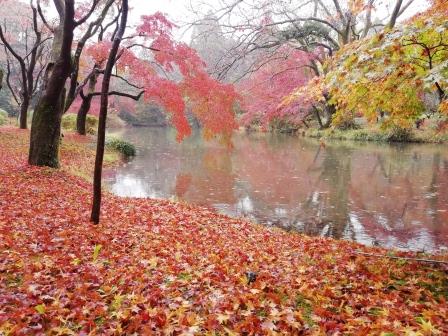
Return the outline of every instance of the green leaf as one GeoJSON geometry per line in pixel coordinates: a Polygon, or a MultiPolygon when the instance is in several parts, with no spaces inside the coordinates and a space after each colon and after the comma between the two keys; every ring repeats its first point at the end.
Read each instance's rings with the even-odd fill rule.
{"type": "Polygon", "coordinates": [[[94,247],[93,258],[94,263],[98,258],[100,252],[102,248],[102,245],[100,244],[96,244],[94,247]]]}

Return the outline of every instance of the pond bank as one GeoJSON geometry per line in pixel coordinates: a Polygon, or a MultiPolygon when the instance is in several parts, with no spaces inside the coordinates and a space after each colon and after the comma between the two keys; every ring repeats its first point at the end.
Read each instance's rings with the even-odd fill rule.
{"type": "MultiPolygon", "coordinates": [[[[120,198],[109,193],[104,194],[102,222],[97,227],[88,222],[92,187],[85,179],[73,175],[72,171],[93,167],[92,151],[88,139],[68,136],[63,140],[71,143],[62,152],[63,171],[26,166],[27,131],[0,128],[0,255],[0,296],[1,300],[0,333],[8,335],[49,333],[70,334],[161,334],[165,333],[213,335],[219,333],[230,335],[319,334],[350,333],[363,335],[384,333],[407,334],[418,332],[425,334],[448,334],[448,324],[445,318],[448,312],[446,274],[443,266],[400,259],[369,257],[361,253],[416,257],[414,253],[394,252],[343,241],[310,237],[263,226],[217,214],[204,208],[161,200],[120,198]]],[[[441,256],[419,255],[423,258],[448,259],[441,256]]]]}
{"type": "Polygon", "coordinates": [[[382,130],[374,128],[362,128],[358,129],[349,130],[327,129],[323,130],[315,129],[308,129],[298,133],[306,137],[330,140],[340,140],[363,141],[381,142],[386,143],[394,142],[409,143],[448,143],[448,133],[438,133],[434,131],[424,130],[417,130],[396,132],[382,130]]]}

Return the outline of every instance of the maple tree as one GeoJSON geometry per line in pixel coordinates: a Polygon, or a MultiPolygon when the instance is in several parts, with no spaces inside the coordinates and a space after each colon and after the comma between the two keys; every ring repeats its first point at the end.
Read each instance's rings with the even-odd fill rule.
{"type": "Polygon", "coordinates": [[[314,56],[299,50],[285,46],[274,54],[267,57],[261,57],[259,63],[259,69],[240,82],[238,85],[242,93],[242,108],[245,113],[242,118],[243,125],[258,121],[265,125],[269,124],[274,118],[279,118],[293,120],[308,114],[309,106],[305,103],[301,104],[295,108],[277,109],[282,99],[294,89],[299,86],[303,86],[313,76],[310,73],[309,65],[310,59],[314,56]]]}
{"type": "Polygon", "coordinates": [[[341,62],[335,67],[336,71],[328,74],[327,80],[328,86],[341,113],[337,115],[336,124],[344,114],[355,110],[365,115],[372,121],[376,118],[378,110],[386,111],[390,117],[385,124],[397,124],[404,127],[408,127],[425,112],[424,98],[425,92],[436,91],[441,104],[445,98],[446,72],[448,53],[448,37],[445,25],[447,16],[442,15],[431,15],[430,17],[420,16],[407,25],[401,30],[396,30],[374,38],[370,44],[354,46],[356,51],[348,50],[335,62],[341,62]],[[346,72],[348,68],[361,70],[346,72]],[[335,82],[342,84],[336,88],[335,82]]]}
{"type": "MultiPolygon", "coordinates": [[[[58,152],[61,117],[74,103],[79,107],[78,126],[80,133],[84,133],[85,117],[90,108],[93,97],[101,95],[95,89],[103,80],[105,61],[109,53],[115,33],[113,29],[122,13],[122,2],[110,0],[77,3],[76,9],[73,0],[52,0],[59,19],[56,26],[46,18],[45,7],[50,5],[37,0],[37,7],[30,3],[33,10],[35,23],[52,33],[54,39],[50,59],[45,68],[42,87],[42,94],[36,105],[32,126],[29,160],[30,164],[58,166],[58,152]],[[94,44],[89,41],[94,37],[98,37],[99,43],[94,44]],[[71,48],[75,45],[74,54],[71,58],[71,48]],[[79,37],[75,37],[75,30],[80,32],[79,37]],[[88,89],[86,95],[83,90],[86,85],[88,89]],[[111,12],[117,6],[117,12],[111,12]],[[68,88],[64,88],[68,79],[68,88]],[[111,21],[106,20],[112,15],[111,21]]],[[[161,13],[142,17],[142,22],[133,34],[125,37],[126,43],[120,50],[114,65],[114,76],[130,86],[123,90],[111,90],[109,94],[138,100],[143,93],[146,100],[154,100],[163,105],[170,114],[172,123],[178,130],[179,141],[190,134],[191,130],[185,115],[185,110],[191,110],[204,127],[204,136],[209,137],[215,134],[221,134],[227,141],[236,124],[233,118],[233,104],[236,98],[236,94],[232,86],[219,83],[208,75],[203,63],[193,50],[183,43],[175,42],[171,36],[171,30],[175,27],[161,13]],[[138,58],[137,53],[143,50],[153,52],[152,56],[138,58]],[[133,94],[128,91],[139,87],[141,93],[133,94]],[[164,74],[168,74],[172,78],[167,78],[164,74]],[[178,80],[180,74],[183,80],[178,80]]]]}
{"type": "MultiPolygon", "coordinates": [[[[177,139],[180,141],[191,133],[191,128],[185,114],[188,107],[203,127],[202,132],[207,139],[219,133],[228,143],[232,132],[236,127],[233,111],[233,105],[237,97],[236,93],[232,85],[223,84],[210,77],[206,71],[204,64],[193,49],[189,48],[186,44],[175,42],[171,37],[171,31],[175,26],[159,12],[153,15],[143,16],[141,24],[137,28],[135,33],[121,38],[116,57],[110,58],[112,47],[109,41],[104,40],[97,44],[89,47],[89,54],[92,58],[95,65],[93,69],[84,80],[80,87],[82,94],[83,86],[89,82],[89,91],[88,96],[101,95],[100,119],[98,133],[98,154],[95,170],[94,188],[95,192],[92,220],[96,224],[99,220],[99,213],[101,198],[101,169],[104,146],[105,115],[108,105],[107,96],[114,95],[138,100],[142,94],[147,101],[155,101],[162,105],[170,114],[170,120],[177,130],[177,139]],[[109,89],[108,83],[106,92],[104,87],[107,71],[97,68],[104,63],[106,58],[108,63],[117,70],[114,76],[130,86],[141,90],[138,94],[134,95],[109,89]],[[163,70],[162,76],[154,67],[152,59],[148,60],[137,56],[133,48],[148,50],[154,53],[153,59],[163,70]],[[102,88],[100,93],[92,92],[98,75],[101,75],[102,88]],[[176,81],[165,77],[170,73],[174,75],[181,74],[182,80],[176,81]],[[135,85],[126,79],[122,75],[130,77],[135,85]]],[[[84,107],[84,114],[90,106],[83,103],[88,100],[84,97],[80,109],[84,107]]],[[[124,13],[124,8],[119,14],[122,19],[124,13]]],[[[114,34],[114,43],[118,37],[114,34]]]]}
{"type": "MultiPolygon", "coordinates": [[[[220,83],[208,75],[204,64],[195,51],[183,43],[177,42],[172,39],[172,30],[175,26],[160,13],[155,14],[143,16],[141,24],[137,28],[136,32],[126,36],[116,66],[119,74],[114,76],[119,81],[126,82],[128,88],[141,91],[135,94],[114,91],[109,94],[130,98],[139,99],[141,93],[146,101],[153,101],[163,106],[170,115],[170,120],[177,130],[179,141],[190,134],[191,130],[185,115],[187,107],[193,113],[203,127],[205,137],[215,134],[228,138],[236,125],[233,114],[233,105],[238,96],[232,86],[220,83]],[[142,51],[152,53],[146,57],[140,57],[136,54],[142,51]]],[[[111,44],[107,40],[100,43],[91,46],[88,51],[90,56],[95,64],[103,63],[111,44]]],[[[93,75],[88,74],[86,79],[93,75]]]]}
{"type": "MultiPolygon", "coordinates": [[[[20,106],[19,123],[20,128],[24,129],[27,128],[27,115],[32,98],[37,94],[40,88],[40,81],[44,70],[44,66],[48,53],[48,42],[50,38],[45,30],[44,26],[38,22],[38,14],[36,8],[31,1],[29,12],[24,4],[18,4],[20,14],[15,11],[14,15],[21,15],[19,18],[21,22],[17,22],[18,16],[10,16],[6,18],[2,27],[0,24],[0,40],[3,46],[5,59],[4,60],[6,71],[6,80],[8,88],[16,104],[20,106]],[[18,63],[18,71],[15,71],[15,63],[18,63]],[[24,31],[23,35],[18,31],[24,31]],[[20,24],[20,28],[16,27],[20,24]]],[[[4,1],[3,6],[17,6],[16,4],[6,1],[4,1]]]]}
{"type": "Polygon", "coordinates": [[[430,117],[425,101],[426,96],[437,93],[439,102],[439,112],[445,113],[447,77],[448,37],[446,26],[446,14],[439,6],[436,12],[433,7],[425,13],[416,16],[403,26],[377,34],[373,37],[346,45],[326,63],[326,73],[305,88],[298,88],[282,102],[287,106],[303,99],[313,99],[318,103],[326,93],[331,97],[330,101],[337,109],[332,121],[337,125],[351,119],[357,114],[365,116],[368,120],[376,122],[380,112],[387,114],[388,118],[383,122],[383,127],[396,126],[402,128],[409,128],[424,114],[430,117]]]}

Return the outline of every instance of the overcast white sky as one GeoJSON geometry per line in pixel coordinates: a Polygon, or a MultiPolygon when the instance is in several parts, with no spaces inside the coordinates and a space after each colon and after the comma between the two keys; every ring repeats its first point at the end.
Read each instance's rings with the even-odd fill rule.
{"type": "MultiPolygon", "coordinates": [[[[188,0],[130,0],[130,3],[133,8],[133,16],[135,17],[144,14],[150,14],[159,11],[169,15],[173,19],[179,19],[184,20],[188,12],[186,9],[191,3],[196,1],[188,0]]],[[[428,0],[415,0],[413,5],[411,5],[414,10],[409,10],[406,16],[410,16],[420,10],[424,10],[428,4],[428,0]]],[[[219,7],[219,0],[209,0],[203,1],[209,5],[215,7],[219,7]]],[[[386,3],[395,4],[396,0],[384,0],[380,2],[386,3]]]]}
{"type": "MultiPolygon", "coordinates": [[[[198,0],[130,0],[130,5],[133,9],[131,13],[131,22],[137,22],[140,16],[154,13],[154,12],[159,11],[167,15],[171,20],[180,24],[184,23],[190,19],[191,14],[188,9],[193,2],[193,4],[198,2],[198,0]]],[[[399,20],[403,20],[412,16],[415,14],[424,10],[428,7],[428,0],[414,0],[414,2],[404,15],[399,20]]],[[[206,3],[209,7],[202,8],[194,8],[197,10],[203,11],[205,14],[210,8],[210,7],[219,8],[222,0],[201,0],[202,3],[206,3]]],[[[388,5],[392,8],[395,4],[397,0],[379,0],[378,3],[382,3],[384,8],[388,5]]],[[[189,33],[183,35],[183,40],[188,40],[189,33]]],[[[229,3],[230,3],[230,0],[224,0],[229,3]]]]}
{"type": "MultiPolygon", "coordinates": [[[[226,2],[230,4],[231,0],[130,0],[130,5],[132,9],[131,18],[135,22],[142,15],[147,15],[159,11],[167,15],[174,21],[187,21],[190,14],[188,8],[193,4],[200,2],[203,4],[200,8],[195,8],[196,10],[206,12],[211,8],[220,8],[220,3],[226,2]]],[[[420,11],[424,10],[428,5],[428,0],[414,0],[414,2],[411,6],[411,10],[408,10],[402,19],[409,17],[420,11]]],[[[389,4],[392,6],[396,3],[396,0],[377,0],[378,3],[389,4]]],[[[23,2],[27,2],[27,0],[19,0],[23,2]]]]}
{"type": "MultiPolygon", "coordinates": [[[[232,0],[130,0],[130,5],[132,9],[130,16],[130,22],[134,24],[138,22],[141,15],[149,15],[158,11],[159,11],[167,15],[172,21],[181,25],[193,21],[192,12],[188,10],[193,4],[202,3],[201,8],[195,8],[195,10],[206,13],[212,8],[219,9],[222,2],[230,3],[232,0]]],[[[402,20],[408,18],[417,13],[424,10],[428,7],[428,0],[414,0],[414,2],[404,15],[399,19],[402,20]]],[[[175,36],[189,42],[189,33],[183,30],[176,33],[175,36]]],[[[396,2],[396,0],[377,0],[378,4],[382,4],[383,9],[388,3],[391,8],[396,2]]],[[[50,14],[52,11],[50,8],[50,14]]]]}
{"type": "MultiPolygon", "coordinates": [[[[159,11],[163,13],[167,14],[173,19],[185,19],[185,15],[188,13],[187,8],[193,0],[130,0],[130,5],[133,9],[135,15],[136,13],[149,14],[159,11]]],[[[216,0],[206,0],[207,3],[214,4],[220,3],[216,0]]]]}

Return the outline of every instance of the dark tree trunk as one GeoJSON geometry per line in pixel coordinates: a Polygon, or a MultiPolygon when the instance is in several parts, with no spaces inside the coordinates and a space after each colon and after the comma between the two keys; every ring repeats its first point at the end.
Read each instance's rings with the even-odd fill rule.
{"type": "Polygon", "coordinates": [[[396,4],[393,10],[388,26],[389,29],[393,29],[394,28],[398,18],[400,14],[401,6],[402,6],[403,0],[397,0],[396,4]]]}
{"type": "Polygon", "coordinates": [[[65,89],[64,88],[56,99],[56,103],[49,99],[42,97],[35,109],[32,121],[29,157],[29,164],[40,166],[47,166],[55,168],[59,167],[59,146],[61,130],[61,121],[64,104],[65,89]]]}
{"type": "Polygon", "coordinates": [[[324,128],[323,127],[323,124],[320,116],[319,111],[315,106],[313,106],[313,110],[316,118],[318,122],[320,129],[324,128]]]}
{"type": "Polygon", "coordinates": [[[78,111],[77,116],[77,123],[76,121],[77,132],[81,135],[86,135],[86,118],[91,106],[91,102],[93,97],[89,95],[83,98],[82,99],[82,103],[78,111]]]}
{"type": "MultiPolygon", "coordinates": [[[[90,78],[89,81],[88,91],[88,95],[86,97],[83,93],[83,90],[80,91],[80,96],[82,99],[82,103],[78,111],[77,116],[77,132],[81,135],[86,135],[86,118],[91,106],[91,104],[93,97],[93,93],[95,92],[95,88],[97,81],[98,73],[94,72],[90,78]]],[[[97,65],[95,64],[93,71],[97,70],[97,65]]]]}
{"type": "Polygon", "coordinates": [[[435,83],[439,97],[440,102],[443,102],[447,97],[446,93],[445,92],[442,88],[438,82],[435,82],[435,83]]]}
{"type": "Polygon", "coordinates": [[[336,109],[334,105],[330,104],[329,103],[326,107],[327,117],[327,119],[323,126],[323,128],[329,128],[332,122],[332,118],[336,111],[336,109]]]}
{"type": "Polygon", "coordinates": [[[59,160],[58,156],[61,127],[61,120],[65,103],[65,83],[70,74],[71,68],[71,47],[72,45],[75,25],[74,14],[74,0],[65,0],[64,13],[61,19],[62,27],[62,38],[60,42],[60,47],[58,52],[55,51],[56,59],[54,57],[54,64],[50,63],[48,77],[43,94],[38,102],[33,115],[30,140],[29,160],[29,164],[33,165],[55,167],[59,167],[59,160]]]}
{"type": "Polygon", "coordinates": [[[20,129],[27,129],[27,116],[29,105],[30,102],[29,97],[23,97],[22,103],[20,107],[20,114],[19,125],[20,129]]]}
{"type": "Polygon", "coordinates": [[[327,128],[330,127],[332,120],[333,115],[336,113],[336,106],[330,102],[330,97],[328,94],[324,94],[325,99],[326,101],[325,110],[327,114],[327,119],[324,125],[323,124],[323,128],[327,128]]]}
{"type": "Polygon", "coordinates": [[[78,44],[75,54],[73,58],[74,59],[72,73],[70,77],[70,81],[69,88],[67,95],[64,111],[65,112],[69,109],[76,97],[75,94],[78,83],[77,80],[78,80],[79,68],[79,61],[85,42],[83,41],[79,41],[78,44]]]}
{"type": "Polygon", "coordinates": [[[101,187],[102,169],[104,153],[106,121],[107,116],[108,100],[111,74],[115,63],[119,47],[126,28],[128,9],[128,0],[122,0],[122,11],[120,23],[120,27],[115,36],[108,59],[106,67],[104,72],[101,93],[100,113],[99,117],[98,134],[94,174],[93,193],[93,202],[91,216],[91,220],[94,224],[98,224],[100,219],[101,197],[101,187]]]}

